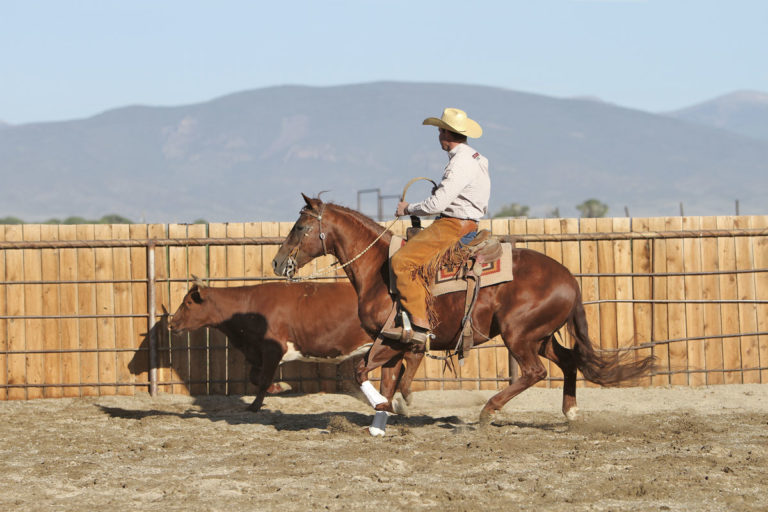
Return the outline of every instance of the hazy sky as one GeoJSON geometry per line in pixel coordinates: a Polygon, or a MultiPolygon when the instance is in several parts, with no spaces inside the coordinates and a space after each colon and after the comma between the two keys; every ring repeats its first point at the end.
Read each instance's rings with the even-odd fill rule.
{"type": "Polygon", "coordinates": [[[674,110],[736,90],[747,89],[768,92],[768,1],[764,0],[399,0],[275,0],[268,2],[252,0],[0,0],[0,120],[13,124],[87,117],[124,105],[178,105],[204,101],[237,91],[283,84],[332,85],[385,80],[479,84],[562,97],[595,96],[612,103],[652,111],[674,110]]]}

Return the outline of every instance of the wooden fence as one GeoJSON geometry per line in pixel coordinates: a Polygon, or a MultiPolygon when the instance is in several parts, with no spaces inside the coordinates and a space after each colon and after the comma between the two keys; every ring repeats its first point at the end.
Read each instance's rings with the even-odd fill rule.
{"type": "MultiPolygon", "coordinates": [[[[272,279],[271,259],[293,223],[264,222],[198,225],[0,225],[0,399],[126,394],[147,390],[153,382],[160,392],[202,394],[253,394],[243,356],[229,347],[226,339],[215,330],[202,330],[186,335],[169,335],[165,310],[173,312],[188,288],[191,274],[210,279],[215,286],[234,286],[272,279]]],[[[659,370],[641,385],[700,385],[768,382],[768,216],[731,217],[611,218],[599,219],[496,219],[481,222],[495,233],[521,235],[518,245],[543,252],[566,265],[580,280],[593,342],[603,349],[631,348],[639,356],[653,353],[659,359],[659,370]]],[[[499,339],[477,348],[454,375],[439,361],[425,359],[414,384],[415,389],[496,389],[504,386],[515,369],[499,339]]],[[[347,386],[351,362],[338,366],[292,362],[281,369],[281,378],[302,392],[335,391],[347,386]]],[[[560,386],[562,374],[546,360],[549,376],[542,386],[560,386]]],[[[327,256],[301,272],[306,275],[333,262],[327,256]]],[[[402,233],[406,224],[398,222],[392,230],[402,233]]]]}

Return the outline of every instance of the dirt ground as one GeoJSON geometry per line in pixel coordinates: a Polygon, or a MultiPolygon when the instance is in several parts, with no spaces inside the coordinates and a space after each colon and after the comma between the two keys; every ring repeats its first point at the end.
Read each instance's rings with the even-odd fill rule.
{"type": "Polygon", "coordinates": [[[0,510],[156,510],[161,511],[344,510],[534,510],[538,511],[627,510],[768,510],[768,385],[736,385],[693,389],[578,389],[581,419],[569,424],[560,412],[561,390],[530,389],[504,407],[490,427],[478,429],[477,420],[481,407],[492,391],[428,391],[415,393],[409,417],[391,416],[385,438],[371,438],[366,431],[373,414],[358,396],[334,394],[268,396],[265,410],[255,415],[245,410],[249,397],[189,397],[175,395],[116,397],[0,402],[0,510]]]}

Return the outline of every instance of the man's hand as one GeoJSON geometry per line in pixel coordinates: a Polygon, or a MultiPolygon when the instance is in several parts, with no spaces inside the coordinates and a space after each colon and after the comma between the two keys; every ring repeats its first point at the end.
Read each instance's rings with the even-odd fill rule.
{"type": "Polygon", "coordinates": [[[406,208],[408,207],[409,203],[404,201],[400,201],[398,204],[395,215],[398,217],[406,215],[406,208]]]}

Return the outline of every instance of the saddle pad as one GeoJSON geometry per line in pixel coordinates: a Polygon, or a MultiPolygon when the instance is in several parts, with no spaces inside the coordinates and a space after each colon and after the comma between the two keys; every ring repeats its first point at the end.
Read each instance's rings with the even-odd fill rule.
{"type": "MultiPolygon", "coordinates": [[[[502,255],[499,259],[482,264],[483,272],[479,280],[480,287],[489,286],[513,280],[512,243],[502,243],[502,255]]],[[[436,277],[435,282],[431,286],[431,292],[433,296],[460,291],[466,291],[467,285],[463,267],[456,269],[441,268],[436,277]]],[[[405,244],[405,240],[397,236],[393,236],[389,249],[389,259],[405,244]]],[[[394,294],[394,275],[390,264],[390,292],[394,294]]]]}

